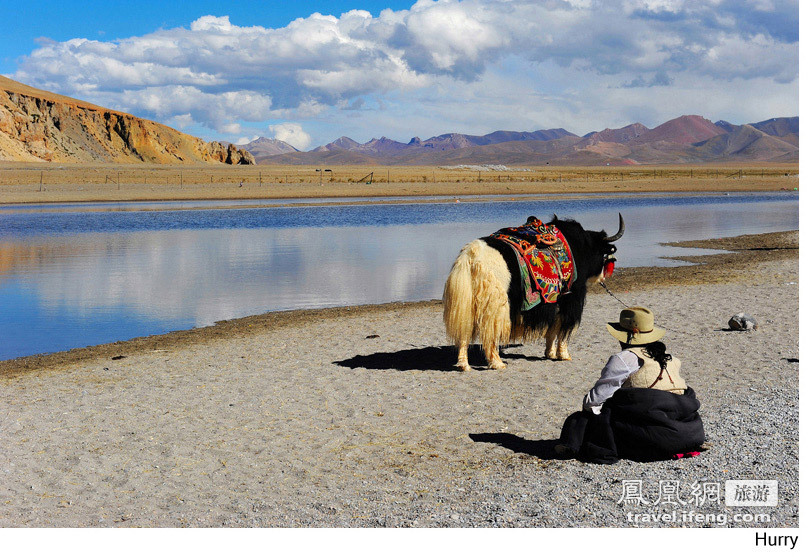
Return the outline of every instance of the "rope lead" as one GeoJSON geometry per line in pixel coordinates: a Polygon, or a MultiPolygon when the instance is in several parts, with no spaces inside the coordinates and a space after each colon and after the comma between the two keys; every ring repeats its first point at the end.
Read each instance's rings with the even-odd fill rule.
{"type": "Polygon", "coordinates": [[[615,299],[626,308],[630,307],[616,296],[607,286],[605,282],[600,282],[599,284],[604,288],[609,295],[615,299]]]}

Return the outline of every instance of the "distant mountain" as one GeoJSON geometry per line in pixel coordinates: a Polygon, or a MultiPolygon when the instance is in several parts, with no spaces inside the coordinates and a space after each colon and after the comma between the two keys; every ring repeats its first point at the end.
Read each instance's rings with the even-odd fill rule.
{"type": "Polygon", "coordinates": [[[317,147],[312,151],[317,152],[325,152],[337,150],[343,150],[350,151],[360,147],[361,144],[345,136],[343,136],[338,139],[326,145],[317,147]]]}
{"type": "Polygon", "coordinates": [[[715,158],[719,157],[731,160],[777,160],[787,158],[794,155],[798,158],[798,147],[756,128],[752,125],[742,125],[737,127],[729,133],[716,136],[699,144],[695,145],[706,158],[715,158]]]}
{"type": "Polygon", "coordinates": [[[717,126],[707,119],[696,115],[686,115],[668,121],[648,131],[630,142],[636,144],[649,144],[661,141],[684,145],[686,145],[705,140],[720,134],[726,133],[723,129],[717,126]]]}
{"type": "Polygon", "coordinates": [[[592,161],[605,161],[601,164],[644,164],[683,163],[697,160],[700,156],[692,144],[727,132],[703,117],[691,115],[679,117],[668,121],[652,129],[637,123],[618,129],[609,129],[588,134],[575,147],[576,153],[566,154],[565,159],[580,164],[600,164],[592,161]]]}
{"type": "Polygon", "coordinates": [[[434,150],[444,150],[464,148],[475,146],[488,145],[516,141],[533,141],[537,140],[544,141],[568,137],[577,137],[565,129],[550,129],[531,132],[497,131],[481,136],[470,135],[466,134],[452,133],[435,136],[424,141],[415,136],[407,145],[434,150]]]}
{"type": "Polygon", "coordinates": [[[210,142],[185,134],[162,124],[72,98],[37,89],[0,76],[0,161],[101,162],[129,163],[146,162],[152,163],[213,162],[232,164],[254,164],[254,157],[248,152],[231,145],[214,141],[210,142]]]}
{"type": "Polygon", "coordinates": [[[583,145],[592,145],[599,142],[626,143],[640,137],[649,131],[649,128],[639,123],[635,123],[618,129],[605,129],[599,132],[591,132],[583,136],[583,145]]]}
{"type": "Polygon", "coordinates": [[[781,117],[779,118],[774,118],[757,123],[751,124],[754,128],[758,129],[768,134],[779,138],[798,147],[799,143],[799,117],[781,117]]]}
{"type": "Polygon", "coordinates": [[[768,161],[789,162],[798,160],[798,118],[776,118],[749,125],[737,125],[722,120],[714,123],[699,115],[684,115],[651,129],[638,122],[621,128],[591,132],[581,137],[560,128],[528,132],[498,131],[479,136],[455,133],[443,134],[424,140],[414,136],[407,144],[383,137],[361,144],[345,136],[307,152],[291,152],[260,159],[263,164],[445,165],[457,164],[574,165],[601,165],[668,164],[734,161],[768,161]]]}
{"type": "Polygon", "coordinates": [[[293,152],[300,151],[286,142],[276,139],[272,139],[264,137],[260,137],[244,145],[237,145],[253,154],[257,161],[263,158],[293,152]]]}
{"type": "MultiPolygon", "coordinates": [[[[385,137],[375,138],[365,143],[359,143],[345,136],[325,145],[314,148],[311,152],[320,153],[333,153],[344,151],[368,155],[374,157],[388,157],[394,155],[402,155],[408,158],[415,154],[425,154],[438,151],[445,151],[516,141],[552,140],[567,137],[579,137],[563,129],[552,129],[530,132],[498,131],[482,136],[454,133],[445,134],[422,140],[418,137],[414,137],[407,143],[398,142],[385,137]]],[[[248,147],[258,157],[262,155],[248,147]]],[[[313,158],[301,156],[301,160],[313,158]]]]}
{"type": "Polygon", "coordinates": [[[362,153],[379,154],[387,154],[398,153],[409,148],[408,144],[406,144],[384,137],[377,139],[375,138],[366,143],[359,146],[356,150],[362,153]]]}
{"type": "Polygon", "coordinates": [[[740,126],[738,126],[724,120],[721,120],[713,123],[718,127],[720,128],[726,132],[730,132],[740,126]]]}
{"type": "Polygon", "coordinates": [[[751,126],[773,136],[782,137],[793,134],[799,135],[799,117],[781,117],[779,118],[773,118],[760,122],[751,124],[751,126]]]}
{"type": "Polygon", "coordinates": [[[531,132],[496,131],[480,137],[485,141],[478,144],[494,144],[515,141],[533,141],[531,140],[546,141],[560,139],[566,137],[578,137],[562,128],[557,128],[553,129],[539,130],[531,132]]]}
{"type": "Polygon", "coordinates": [[[443,151],[470,147],[484,144],[474,139],[479,139],[474,136],[470,136],[465,134],[452,133],[433,137],[423,141],[417,137],[412,138],[407,145],[412,148],[418,148],[424,150],[434,150],[443,151]]]}
{"type": "Polygon", "coordinates": [[[473,160],[477,164],[513,164],[534,165],[545,164],[555,157],[557,153],[565,151],[581,138],[571,135],[560,139],[546,140],[522,140],[470,146],[451,150],[423,152],[412,151],[403,153],[394,159],[388,159],[394,164],[425,165],[442,165],[465,164],[473,160]]]}
{"type": "Polygon", "coordinates": [[[377,155],[384,155],[401,151],[408,148],[408,144],[395,141],[385,137],[375,138],[363,144],[357,142],[350,138],[344,136],[328,144],[313,149],[314,152],[326,152],[347,151],[377,155]]]}

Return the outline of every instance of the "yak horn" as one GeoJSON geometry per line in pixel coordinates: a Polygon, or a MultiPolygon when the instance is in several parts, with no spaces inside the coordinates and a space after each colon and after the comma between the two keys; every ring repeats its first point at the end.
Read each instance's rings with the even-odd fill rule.
{"type": "Polygon", "coordinates": [[[605,238],[605,241],[609,243],[613,242],[621,238],[625,230],[625,225],[621,213],[619,213],[619,230],[615,235],[605,238]]]}
{"type": "Polygon", "coordinates": [[[553,213],[553,219],[551,220],[559,221],[559,217],[555,214],[557,213],[553,213]]]}

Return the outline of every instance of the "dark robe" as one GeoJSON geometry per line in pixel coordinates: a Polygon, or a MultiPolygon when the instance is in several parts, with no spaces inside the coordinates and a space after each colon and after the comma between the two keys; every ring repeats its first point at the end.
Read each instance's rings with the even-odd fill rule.
{"type": "Polygon", "coordinates": [[[698,412],[700,405],[692,388],[688,388],[682,395],[656,389],[642,388],[620,388],[603,405],[599,415],[586,411],[577,412],[568,417],[563,426],[560,442],[573,451],[575,458],[588,462],[611,464],[623,459],[646,461],[669,459],[676,454],[698,449],[705,440],[703,424],[698,412]]]}

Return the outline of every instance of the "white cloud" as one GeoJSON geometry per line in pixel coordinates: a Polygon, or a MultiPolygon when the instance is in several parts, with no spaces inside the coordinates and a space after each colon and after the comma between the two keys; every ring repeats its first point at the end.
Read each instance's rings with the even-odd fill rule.
{"type": "Polygon", "coordinates": [[[182,129],[192,126],[194,124],[194,120],[191,114],[187,113],[183,114],[179,114],[172,117],[168,122],[173,126],[182,129]]]}
{"type": "Polygon", "coordinates": [[[110,101],[117,99],[117,105],[130,112],[138,112],[145,111],[153,114],[159,118],[167,119],[176,114],[188,115],[195,121],[216,130],[231,134],[236,120],[263,121],[272,117],[272,100],[256,92],[245,90],[216,93],[207,93],[193,86],[163,86],[139,89],[125,90],[116,95],[111,95],[110,101]]]}
{"type": "MultiPolygon", "coordinates": [[[[373,135],[393,135],[376,123],[389,120],[391,106],[417,116],[430,113],[429,123],[451,132],[458,123],[444,115],[466,114],[467,127],[478,126],[482,114],[498,129],[526,114],[590,118],[605,103],[600,91],[624,87],[639,94],[691,91],[697,82],[730,107],[743,92],[754,101],[762,96],[761,83],[774,84],[780,102],[798,112],[798,4],[796,0],[626,0],[622,2],[505,0],[420,0],[407,10],[383,10],[378,17],[359,9],[336,16],[316,13],[279,28],[234,25],[227,16],[204,15],[187,26],[111,41],[77,38],[62,42],[43,39],[32,53],[21,59],[14,80],[187,127],[193,122],[217,133],[245,135],[242,124],[272,125],[292,121],[326,124],[362,114],[373,135]],[[420,106],[407,100],[427,97],[432,104],[420,106]],[[499,107],[500,117],[492,111],[490,102],[499,107]],[[541,107],[527,104],[542,98],[541,107]]],[[[630,102],[611,95],[615,114],[634,109],[630,102]]],[[[635,108],[638,114],[659,110],[652,95],[635,108]]],[[[693,112],[701,112],[705,95],[697,93],[688,99],[693,112]]]]}
{"type": "Polygon", "coordinates": [[[799,62],[797,50],[790,45],[776,42],[772,38],[757,34],[744,40],[739,36],[723,35],[714,46],[706,50],[705,55],[701,59],[701,65],[706,74],[729,79],[743,76],[748,79],[763,77],[771,78],[781,83],[790,83],[795,79],[799,62]],[[783,62],[775,65],[774,58],[779,58],[783,62]]]}
{"type": "Polygon", "coordinates": [[[242,127],[239,123],[229,123],[231,124],[226,124],[220,127],[220,130],[226,133],[233,135],[237,135],[243,132],[242,127]]]}
{"type": "Polygon", "coordinates": [[[311,145],[311,136],[305,132],[300,124],[291,122],[287,122],[268,126],[269,131],[274,134],[274,138],[285,142],[300,150],[304,150],[311,145]]]}

